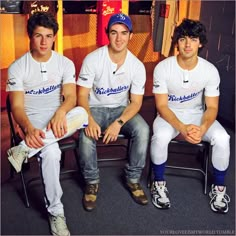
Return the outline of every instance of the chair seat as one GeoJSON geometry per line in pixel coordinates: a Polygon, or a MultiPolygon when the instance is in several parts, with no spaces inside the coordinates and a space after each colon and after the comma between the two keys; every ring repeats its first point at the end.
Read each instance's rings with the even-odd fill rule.
{"type": "Polygon", "coordinates": [[[98,157],[98,162],[105,162],[127,160],[129,156],[130,146],[130,138],[122,134],[119,134],[116,142],[112,142],[108,144],[103,144],[102,142],[102,138],[99,139],[97,143],[97,147],[107,148],[116,147],[121,147],[126,149],[126,151],[125,155],[119,157],[115,157],[115,155],[113,155],[109,157],[104,157],[104,156],[101,158],[98,157]]]}
{"type": "Polygon", "coordinates": [[[58,142],[61,150],[64,151],[71,149],[74,149],[79,147],[78,136],[79,131],[78,131],[71,136],[61,140],[58,142]]]}

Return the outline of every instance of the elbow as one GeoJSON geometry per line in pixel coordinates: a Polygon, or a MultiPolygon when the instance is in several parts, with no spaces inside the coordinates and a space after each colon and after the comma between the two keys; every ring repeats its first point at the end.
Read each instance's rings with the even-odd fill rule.
{"type": "Polygon", "coordinates": [[[77,104],[76,97],[72,102],[73,107],[75,107],[77,104]]]}
{"type": "Polygon", "coordinates": [[[76,96],[70,96],[68,97],[68,101],[70,101],[70,102],[73,107],[76,106],[76,101],[77,103],[76,99],[76,96]]]}
{"type": "Polygon", "coordinates": [[[64,98],[64,104],[65,102],[68,103],[73,107],[77,106],[76,105],[77,100],[76,102],[76,96],[70,96],[66,98],[64,98]]]}
{"type": "Polygon", "coordinates": [[[165,105],[156,105],[156,108],[159,114],[160,113],[161,114],[163,110],[164,110],[169,107],[165,105]]]}
{"type": "Polygon", "coordinates": [[[82,101],[81,103],[82,99],[81,96],[78,95],[77,97],[77,101],[76,102],[77,106],[82,106],[82,101]]]}
{"type": "Polygon", "coordinates": [[[207,107],[206,111],[213,115],[213,113],[216,117],[218,113],[218,107],[207,107]]]}

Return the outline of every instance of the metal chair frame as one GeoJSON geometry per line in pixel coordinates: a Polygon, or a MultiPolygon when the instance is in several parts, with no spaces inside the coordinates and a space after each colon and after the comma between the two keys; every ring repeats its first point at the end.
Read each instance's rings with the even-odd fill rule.
{"type": "MultiPolygon", "coordinates": [[[[197,144],[192,144],[186,141],[182,140],[172,139],[169,145],[175,144],[185,146],[196,147],[196,146],[200,148],[202,150],[203,154],[203,167],[201,168],[197,168],[182,166],[166,165],[166,168],[181,170],[193,171],[198,172],[202,174],[204,178],[204,194],[208,193],[207,192],[208,178],[208,171],[209,161],[211,158],[211,154],[212,150],[211,145],[209,142],[203,141],[197,144]]],[[[150,162],[148,174],[147,183],[148,187],[150,187],[152,175],[152,171],[151,160],[150,162]]]]}

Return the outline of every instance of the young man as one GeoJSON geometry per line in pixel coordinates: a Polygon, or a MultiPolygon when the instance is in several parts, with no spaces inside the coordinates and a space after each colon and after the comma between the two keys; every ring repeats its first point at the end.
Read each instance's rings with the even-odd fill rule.
{"type": "Polygon", "coordinates": [[[167,160],[167,152],[169,141],[180,134],[187,141],[194,144],[198,143],[202,140],[210,142],[212,146],[212,159],[214,178],[210,193],[210,202],[211,208],[214,212],[227,213],[229,198],[226,194],[226,188],[224,184],[224,180],[229,163],[229,157],[230,153],[229,142],[230,137],[216,119],[218,110],[220,76],[214,65],[197,55],[207,42],[205,26],[198,21],[188,19],[184,19],[182,23],[176,28],[173,37],[173,43],[177,45],[178,55],[170,57],[161,62],[155,67],[154,72],[153,92],[155,95],[156,106],[158,113],[153,125],[153,135],[151,141],[151,159],[153,164],[154,180],[151,190],[153,204],[158,208],[170,208],[170,202],[164,176],[165,164],[167,160]]]}
{"type": "Polygon", "coordinates": [[[78,104],[87,110],[89,117],[88,127],[80,135],[80,156],[82,172],[86,183],[85,193],[83,199],[83,204],[86,210],[90,211],[95,208],[99,184],[99,172],[97,162],[96,142],[101,136],[104,144],[116,141],[119,133],[125,134],[131,138],[131,147],[129,161],[125,169],[127,186],[134,200],[140,204],[145,205],[149,202],[140,184],[140,179],[145,163],[149,137],[149,128],[147,124],[144,120],[138,113],[141,108],[146,78],[145,69],[143,63],[136,58],[127,48],[128,43],[132,36],[132,23],[130,18],[124,14],[115,14],[110,17],[106,31],[109,40],[109,44],[98,49],[91,53],[84,59],[77,83],[79,85],[78,92],[78,104]]]}
{"type": "Polygon", "coordinates": [[[27,29],[30,40],[30,51],[25,54],[17,60],[9,67],[8,74],[7,90],[9,93],[13,116],[15,120],[25,133],[25,138],[19,145],[8,150],[9,160],[17,172],[21,171],[21,166],[26,157],[30,157],[40,151],[39,155],[41,164],[42,176],[45,188],[45,200],[50,222],[52,235],[70,235],[64,215],[63,205],[61,201],[62,191],[59,180],[61,151],[56,141],[72,134],[78,129],[87,124],[88,115],[82,107],[75,107],[76,100],[75,68],[72,61],[52,50],[58,28],[58,24],[51,14],[38,12],[32,15],[28,20],[27,29]],[[64,99],[61,98],[63,94],[64,99]]]}

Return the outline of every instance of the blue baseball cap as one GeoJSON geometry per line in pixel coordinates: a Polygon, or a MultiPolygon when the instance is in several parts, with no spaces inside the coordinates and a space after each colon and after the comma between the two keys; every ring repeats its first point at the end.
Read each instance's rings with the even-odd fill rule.
{"type": "Polygon", "coordinates": [[[122,13],[117,13],[119,14],[115,14],[110,17],[107,27],[107,31],[109,30],[112,25],[119,23],[126,25],[130,32],[132,32],[132,23],[130,17],[122,13]]]}

